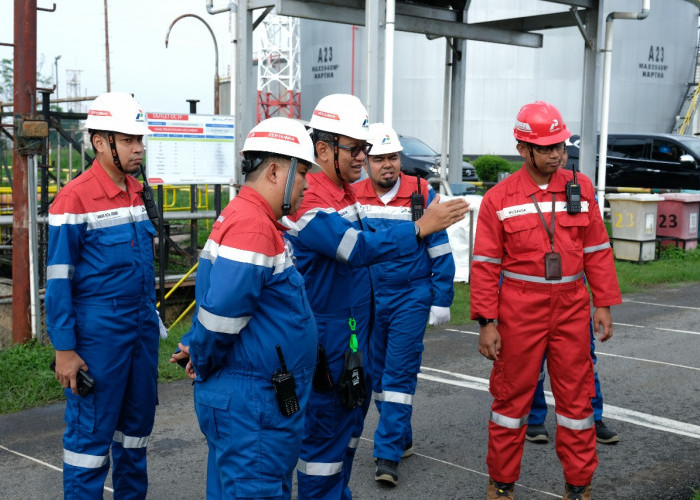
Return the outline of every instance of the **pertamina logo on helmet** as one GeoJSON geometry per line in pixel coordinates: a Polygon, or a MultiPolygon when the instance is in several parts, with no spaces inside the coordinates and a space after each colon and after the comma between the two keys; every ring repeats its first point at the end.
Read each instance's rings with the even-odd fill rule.
{"type": "Polygon", "coordinates": [[[275,132],[255,131],[251,131],[248,136],[248,138],[266,138],[278,140],[282,140],[299,144],[298,138],[294,136],[275,132]]]}
{"type": "Polygon", "coordinates": [[[558,119],[553,119],[549,129],[550,133],[553,132],[557,131],[560,127],[558,119]]]}
{"type": "Polygon", "coordinates": [[[336,120],[340,120],[340,117],[336,114],[319,110],[314,110],[313,114],[322,118],[324,118],[336,120]]]}

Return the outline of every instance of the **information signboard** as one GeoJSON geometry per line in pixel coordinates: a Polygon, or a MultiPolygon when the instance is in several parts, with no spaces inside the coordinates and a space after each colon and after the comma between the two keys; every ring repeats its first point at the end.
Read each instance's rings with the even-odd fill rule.
{"type": "Polygon", "coordinates": [[[234,117],[222,115],[209,115],[166,113],[149,113],[147,115],[147,125],[152,133],[147,137],[146,158],[146,167],[150,184],[233,184],[236,167],[234,117]]]}

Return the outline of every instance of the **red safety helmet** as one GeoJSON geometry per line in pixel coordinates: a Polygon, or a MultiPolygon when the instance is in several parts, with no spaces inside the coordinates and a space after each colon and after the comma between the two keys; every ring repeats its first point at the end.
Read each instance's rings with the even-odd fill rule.
{"type": "Polygon", "coordinates": [[[514,135],[517,140],[538,145],[546,146],[560,143],[568,139],[571,135],[559,111],[552,105],[542,101],[538,101],[533,103],[524,105],[520,110],[517,116],[514,128],[514,135]]]}

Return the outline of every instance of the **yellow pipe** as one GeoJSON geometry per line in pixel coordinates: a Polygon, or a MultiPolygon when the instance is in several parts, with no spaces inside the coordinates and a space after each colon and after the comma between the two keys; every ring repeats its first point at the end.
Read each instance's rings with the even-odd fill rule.
{"type": "Polygon", "coordinates": [[[173,327],[181,321],[192,309],[195,305],[196,301],[192,301],[192,302],[185,310],[168,328],[172,328],[173,327]]]}
{"type": "Polygon", "coordinates": [[[697,106],[698,98],[700,94],[700,83],[699,83],[693,94],[689,108],[686,114],[679,131],[680,135],[684,135],[686,129],[690,124],[691,119],[694,113],[697,106]]]}
{"type": "MultiPolygon", "coordinates": [[[[164,300],[168,300],[167,299],[180,285],[183,282],[190,276],[190,274],[196,270],[198,266],[198,261],[171,289],[164,297],[164,300]]],[[[156,303],[156,307],[160,307],[160,302],[156,303]]]]}

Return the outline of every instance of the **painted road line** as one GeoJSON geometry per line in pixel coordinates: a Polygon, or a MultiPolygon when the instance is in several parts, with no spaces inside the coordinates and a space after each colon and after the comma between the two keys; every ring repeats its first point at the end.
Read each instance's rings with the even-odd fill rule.
{"type": "MultiPolygon", "coordinates": [[[[605,413],[606,419],[613,419],[637,425],[693,438],[700,439],[700,426],[622,408],[605,404],[605,413]]],[[[427,380],[483,391],[488,391],[489,380],[485,379],[448,371],[421,366],[421,370],[429,371],[454,377],[450,379],[419,372],[418,377],[427,380]]],[[[551,392],[545,390],[545,397],[548,404],[553,406],[554,400],[551,392]]]]}
{"type": "Polygon", "coordinates": [[[649,305],[661,307],[676,308],[683,309],[696,310],[700,311],[700,307],[675,305],[655,303],[651,302],[639,301],[633,300],[623,299],[623,303],[633,303],[645,305],[649,305]]]}
{"type": "Polygon", "coordinates": [[[658,364],[668,366],[681,368],[691,370],[700,371],[700,368],[683,365],[672,363],[641,358],[620,355],[596,351],[596,355],[599,356],[615,357],[620,358],[636,361],[640,361],[654,364],[658,364]]]}
{"type": "Polygon", "coordinates": [[[622,326],[626,327],[643,329],[647,329],[677,333],[681,333],[695,335],[700,335],[700,331],[691,331],[674,329],[655,327],[643,325],[637,325],[613,322],[613,326],[622,326]]]}
{"type": "MultiPolygon", "coordinates": [[[[0,449],[7,451],[7,452],[23,458],[34,462],[38,464],[59,472],[63,472],[63,469],[38,459],[16,451],[8,448],[0,444],[0,449]]],[[[103,489],[111,493],[115,493],[113,489],[106,486],[105,485],[103,489]]]]}
{"type": "MultiPolygon", "coordinates": [[[[414,456],[420,457],[445,465],[478,475],[487,478],[490,476],[486,473],[457,464],[434,457],[420,453],[414,451],[414,456]]],[[[541,490],[527,486],[521,483],[516,482],[515,484],[530,491],[557,498],[562,498],[562,496],[554,493],[541,490]]],[[[371,439],[363,437],[359,438],[372,444],[375,442],[371,439]]]]}

